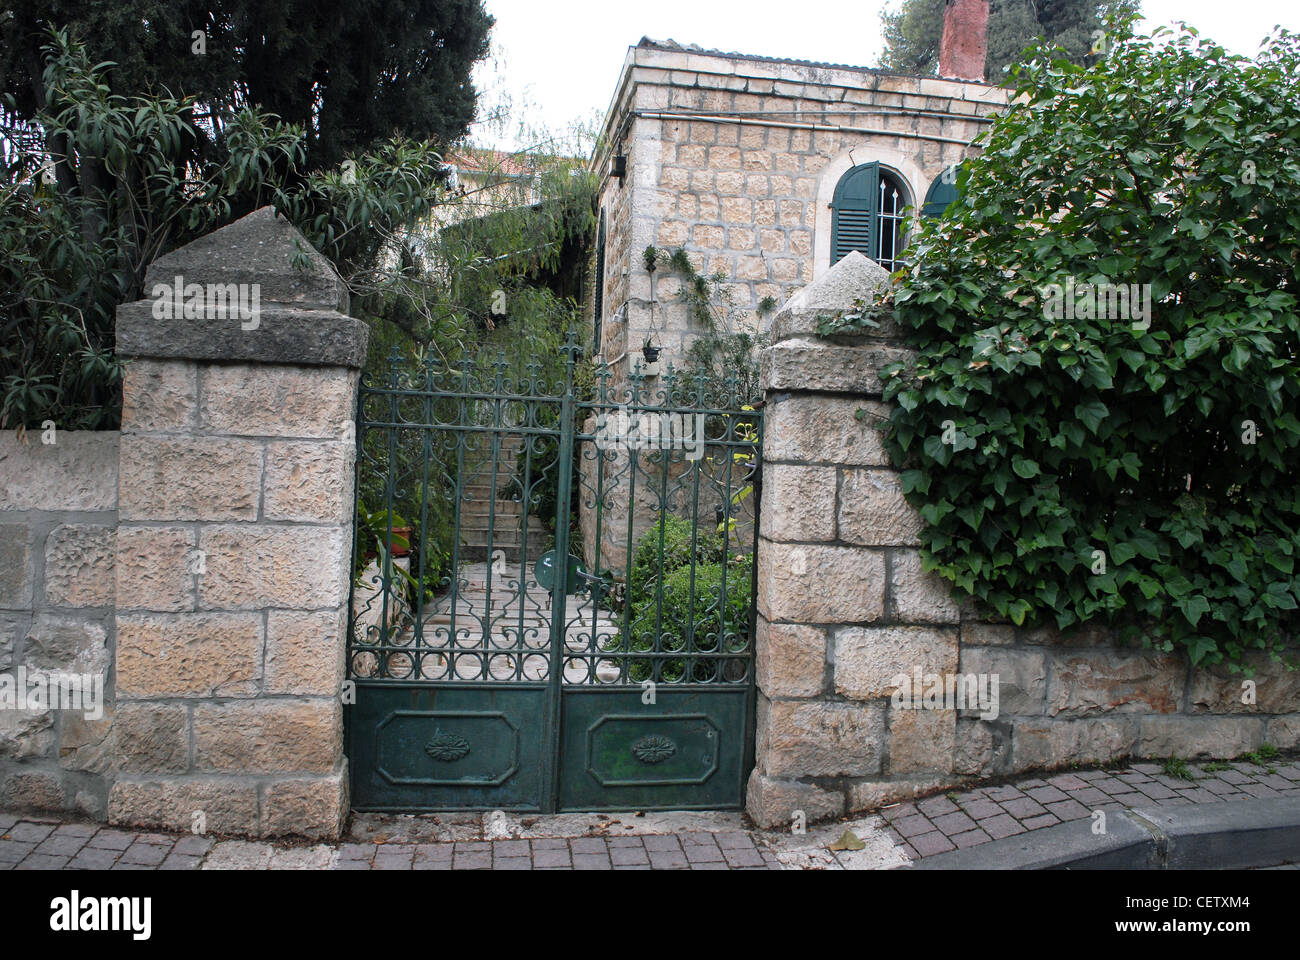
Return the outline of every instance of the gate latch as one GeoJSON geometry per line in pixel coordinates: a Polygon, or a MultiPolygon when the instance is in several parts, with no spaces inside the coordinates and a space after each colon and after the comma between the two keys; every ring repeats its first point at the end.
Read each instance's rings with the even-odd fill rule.
{"type": "MultiPolygon", "coordinates": [[[[588,590],[596,583],[602,584],[601,594],[608,592],[607,581],[603,577],[587,572],[579,558],[569,555],[567,559],[566,584],[580,592],[588,590]]],[[[550,549],[535,562],[534,571],[538,584],[549,591],[554,586],[557,562],[556,551],[550,549]]]]}

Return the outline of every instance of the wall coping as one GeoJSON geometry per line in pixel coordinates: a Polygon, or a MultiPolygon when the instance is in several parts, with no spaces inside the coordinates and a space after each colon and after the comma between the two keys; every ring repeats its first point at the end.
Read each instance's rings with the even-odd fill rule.
{"type": "Polygon", "coordinates": [[[116,352],[124,358],[184,359],[359,368],[365,360],[368,328],[364,322],[348,316],[348,289],[329,263],[284,217],[268,205],[153,262],[146,273],[145,286],[150,298],[117,307],[116,352]],[[239,285],[246,305],[255,305],[248,317],[207,306],[206,315],[186,317],[180,307],[194,284],[211,295],[212,288],[239,285]]]}

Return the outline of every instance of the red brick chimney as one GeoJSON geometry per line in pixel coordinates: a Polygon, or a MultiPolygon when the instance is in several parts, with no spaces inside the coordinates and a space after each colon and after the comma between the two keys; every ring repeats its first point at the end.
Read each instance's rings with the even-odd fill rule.
{"type": "Polygon", "coordinates": [[[939,73],[942,78],[959,80],[983,82],[987,49],[987,27],[989,15],[989,0],[947,0],[939,57],[939,73]]]}

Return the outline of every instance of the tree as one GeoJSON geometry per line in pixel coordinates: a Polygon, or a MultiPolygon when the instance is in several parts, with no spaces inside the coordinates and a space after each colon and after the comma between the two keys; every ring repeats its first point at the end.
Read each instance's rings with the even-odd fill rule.
{"type": "Polygon", "coordinates": [[[1039,49],[1011,74],[1017,98],[958,173],[958,198],[943,217],[916,220],[909,264],[892,296],[917,359],[883,371],[891,413],[885,444],[902,473],[903,492],[925,520],[923,561],[990,609],[1020,625],[1051,621],[1063,629],[1091,620],[1122,625],[1127,637],[1186,652],[1194,663],[1239,661],[1251,650],[1286,651],[1300,629],[1300,504],[1293,479],[1300,474],[1300,284],[1300,36],[1280,31],[1253,62],[1188,32],[1150,38],[1117,35],[1106,59],[1085,69],[1039,49]]]}
{"type": "MultiPolygon", "coordinates": [[[[1058,44],[1065,49],[1071,62],[1083,64],[1091,58],[1107,17],[1124,18],[1139,13],[1140,0],[991,0],[985,76],[990,83],[1000,83],[1007,67],[1020,61],[1024,50],[1037,40],[1058,44]]],[[[881,15],[886,48],[880,66],[911,74],[934,75],[937,71],[946,0],[903,0],[898,10],[884,10],[881,15]]]]}
{"type": "Polygon", "coordinates": [[[0,182],[0,429],[52,419],[63,429],[111,429],[119,415],[119,367],[112,349],[115,307],[142,297],[145,269],[158,256],[228,222],[243,211],[272,203],[333,263],[352,292],[352,314],[372,321],[372,357],[395,347],[407,357],[423,351],[451,364],[478,356],[487,341],[515,344],[518,357],[530,354],[530,337],[545,340],[536,352],[547,355],[577,314],[572,303],[529,279],[556,271],[594,224],[593,189],[575,150],[541,155],[535,165],[537,195],[524,200],[525,186],[494,196],[495,213],[457,231],[438,230],[437,224],[460,219],[452,209],[468,200],[451,194],[440,174],[444,159],[436,144],[394,137],[355,154],[349,167],[306,171],[306,132],[251,107],[233,114],[221,141],[196,160],[187,153],[196,136],[193,100],[162,96],[121,96],[110,92],[105,65],[93,65],[83,45],[58,32],[43,51],[44,108],[28,123],[0,124],[5,161],[0,182]],[[99,165],[113,189],[66,189],[43,163],[38,142],[47,137],[66,146],[65,162],[79,184],[88,165],[99,165]],[[508,323],[491,310],[497,290],[506,294],[508,323]]]}
{"type": "MultiPolygon", "coordinates": [[[[382,139],[398,136],[447,144],[463,137],[474,117],[476,94],[470,75],[474,63],[486,54],[492,21],[479,0],[279,0],[128,0],[89,4],[81,0],[9,0],[0,4],[0,89],[18,120],[31,120],[45,105],[41,50],[51,29],[64,29],[84,43],[92,63],[111,63],[101,76],[113,93],[123,96],[168,95],[195,100],[195,138],[184,154],[194,158],[218,146],[235,111],[253,105],[305,130],[303,171],[326,168],[382,139]]],[[[69,171],[60,170],[61,183],[70,186],[69,171]]]]}

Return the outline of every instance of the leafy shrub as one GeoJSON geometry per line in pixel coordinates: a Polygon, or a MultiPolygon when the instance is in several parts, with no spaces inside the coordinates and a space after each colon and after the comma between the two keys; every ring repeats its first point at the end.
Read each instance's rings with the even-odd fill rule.
{"type": "Polygon", "coordinates": [[[689,568],[693,558],[696,565],[720,562],[723,556],[723,544],[721,536],[703,526],[697,527],[688,520],[665,514],[639,539],[634,553],[627,591],[628,603],[634,606],[653,596],[658,582],[680,568],[689,568]],[[660,542],[662,538],[662,562],[660,558],[660,542]]]}
{"type": "Polygon", "coordinates": [[[959,198],[943,218],[916,223],[911,268],[896,291],[897,317],[919,353],[914,365],[887,368],[885,399],[894,403],[886,444],[903,471],[903,491],[925,521],[925,564],[1018,625],[1054,619],[1060,629],[1093,619],[1123,624],[1125,638],[1141,637],[1167,651],[1184,647],[1195,664],[1238,660],[1251,648],[1279,653],[1294,633],[1300,590],[1300,501],[1294,481],[1300,473],[1300,320],[1296,276],[1300,249],[1300,38],[1283,32],[1252,63],[1185,32],[1167,42],[1122,37],[1106,60],[1087,70],[1040,52],[1013,76],[1021,102],[993,124],[978,155],[958,173],[959,198]],[[1059,318],[1044,304],[1073,278],[1075,284],[1150,285],[1151,315],[1059,318]]]}
{"type": "MultiPolygon", "coordinates": [[[[645,596],[631,608],[628,649],[637,652],[655,651],[655,636],[660,638],[658,651],[665,654],[685,653],[689,651],[715,654],[745,652],[750,640],[750,613],[752,597],[752,555],[741,555],[725,565],[725,587],[723,582],[724,566],[723,562],[710,562],[693,567],[688,564],[664,574],[661,603],[657,590],[645,596]]],[[[691,660],[675,657],[661,658],[660,676],[654,678],[650,660],[637,660],[629,668],[629,676],[636,682],[652,679],[668,682],[710,682],[720,680],[720,660],[694,660],[690,679],[686,676],[691,660]]]]}
{"type": "MultiPolygon", "coordinates": [[[[629,577],[627,601],[628,637],[616,636],[606,643],[607,649],[644,653],[655,651],[669,655],[689,650],[707,653],[743,653],[750,643],[750,615],[752,600],[752,557],[744,554],[727,561],[722,535],[678,517],[665,515],[638,540],[629,577]],[[661,562],[660,537],[663,541],[661,562]]],[[[718,661],[695,661],[690,678],[686,676],[691,660],[674,656],[657,657],[661,672],[655,677],[652,659],[637,659],[630,664],[628,674],[635,683],[652,678],[664,682],[708,682],[720,680],[718,661]]]]}

